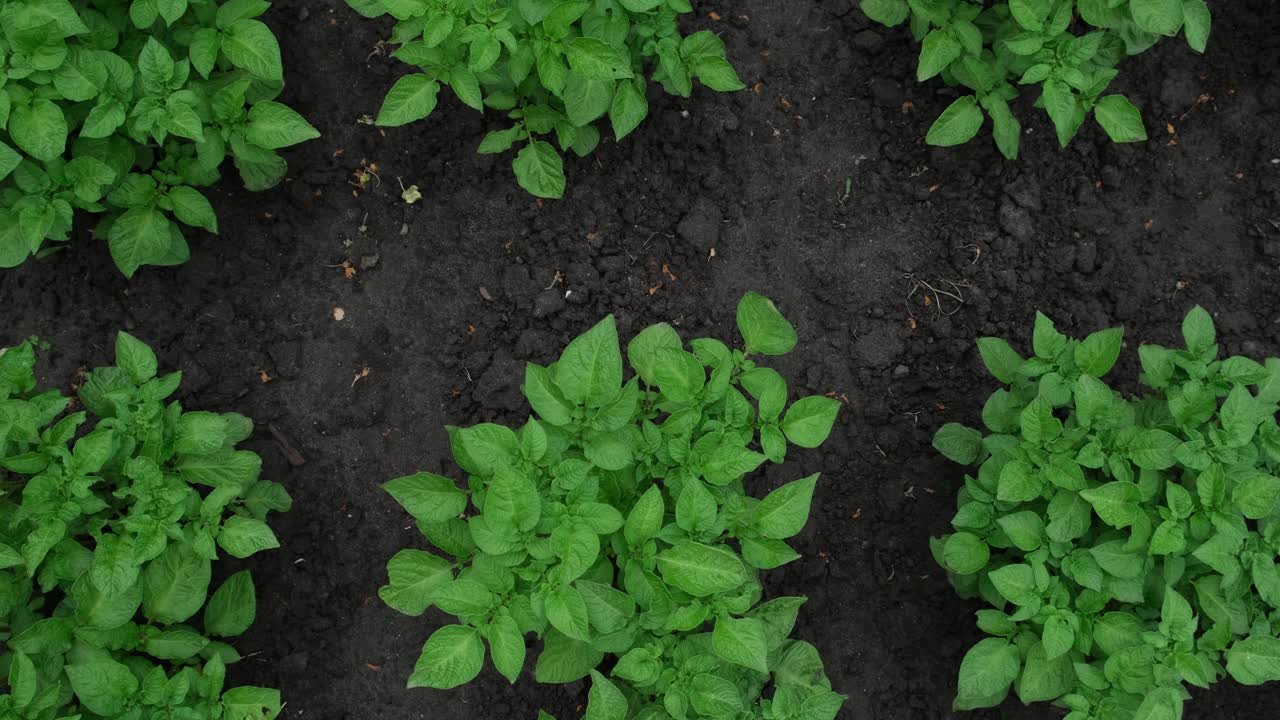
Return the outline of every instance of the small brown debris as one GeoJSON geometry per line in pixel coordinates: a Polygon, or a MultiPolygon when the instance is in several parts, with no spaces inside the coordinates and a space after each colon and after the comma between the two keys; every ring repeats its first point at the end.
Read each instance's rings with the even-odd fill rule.
{"type": "Polygon", "coordinates": [[[1145,219],[1142,225],[1145,230],[1151,230],[1154,224],[1154,219],[1145,219]]]}
{"type": "Polygon", "coordinates": [[[714,21],[719,21],[723,18],[720,14],[714,11],[708,13],[709,18],[714,21]]]}
{"type": "Polygon", "coordinates": [[[678,276],[677,276],[670,271],[668,264],[664,262],[662,265],[662,272],[673,282],[678,280],[678,276]]]}
{"type": "Polygon", "coordinates": [[[360,380],[368,377],[370,373],[370,369],[367,367],[363,367],[359,372],[355,374],[351,386],[352,387],[360,380]]]}
{"type": "Polygon", "coordinates": [[[341,307],[333,307],[333,317],[335,321],[342,321],[345,317],[345,310],[341,307]]]}
{"type": "Polygon", "coordinates": [[[269,375],[265,369],[259,369],[259,379],[262,384],[266,384],[271,382],[275,379],[269,375]]]}
{"type": "Polygon", "coordinates": [[[852,515],[852,519],[856,521],[861,519],[862,515],[862,508],[858,507],[852,515]]]}
{"type": "Polygon", "coordinates": [[[273,424],[269,424],[268,428],[277,447],[284,456],[289,464],[294,467],[299,467],[306,464],[306,459],[291,443],[287,437],[273,424]]]}
{"type": "Polygon", "coordinates": [[[366,662],[366,666],[371,670],[375,671],[379,671],[383,668],[381,666],[366,662]]]}
{"type": "Polygon", "coordinates": [[[492,302],[493,298],[490,293],[485,286],[479,286],[478,290],[481,297],[486,301],[492,302]]]}

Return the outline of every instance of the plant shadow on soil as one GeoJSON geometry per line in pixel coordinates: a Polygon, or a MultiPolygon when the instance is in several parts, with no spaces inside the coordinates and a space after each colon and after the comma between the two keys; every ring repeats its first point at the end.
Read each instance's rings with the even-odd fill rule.
{"type": "MultiPolygon", "coordinates": [[[[507,156],[477,156],[473,148],[502,118],[474,113],[449,97],[426,123],[385,131],[361,122],[404,68],[384,54],[387,24],[362,20],[338,0],[278,0],[266,18],[281,37],[289,84],[284,99],[318,126],[324,137],[289,152],[291,181],[267,194],[245,194],[230,177],[212,192],[223,234],[192,237],[192,262],[175,269],[146,269],[128,283],[111,267],[105,243],[80,239],[52,258],[0,275],[0,303],[11,309],[4,345],[34,333],[53,343],[42,367],[45,382],[68,388],[78,368],[109,362],[113,332],[123,327],[156,347],[164,366],[184,370],[183,401],[190,408],[245,412],[259,423],[250,445],[265,458],[265,474],[287,484],[296,505],[276,526],[284,547],[247,562],[259,586],[259,618],[240,646],[250,657],[233,669],[233,681],[280,687],[288,703],[283,717],[327,720],[533,718],[540,707],[565,720],[580,716],[586,685],[536,686],[530,668],[514,687],[489,668],[473,684],[448,692],[403,689],[422,643],[442,617],[401,617],[377,600],[386,560],[400,547],[426,545],[379,483],[420,469],[456,476],[443,426],[521,420],[527,411],[518,390],[524,361],[550,362],[565,342],[611,312],[625,338],[654,321],[673,322],[684,335],[734,339],[734,304],[747,288],[772,296],[800,331],[800,346],[777,366],[798,393],[836,393],[849,399],[828,444],[750,482],[759,493],[810,472],[823,471],[811,521],[795,542],[804,558],[766,576],[769,595],[808,595],[796,632],[819,646],[835,688],[851,696],[840,717],[894,720],[949,718],[959,660],[977,638],[972,603],[957,599],[930,558],[928,536],[947,531],[962,473],[929,448],[933,430],[948,420],[976,423],[992,384],[977,359],[972,338],[999,334],[1026,348],[1037,307],[1077,337],[1115,323],[1128,327],[1127,352],[1112,381],[1135,391],[1137,343],[1174,341],[1184,312],[1198,302],[1215,313],[1225,353],[1280,356],[1280,74],[1279,3],[1247,0],[1218,9],[1209,53],[1201,58],[1174,40],[1124,64],[1117,86],[1142,107],[1152,140],[1114,147],[1094,125],[1061,151],[1042,113],[1024,105],[1023,159],[1004,162],[985,133],[969,146],[941,151],[922,145],[925,130],[955,94],[937,82],[914,83],[914,47],[905,30],[874,27],[846,0],[701,2],[687,29],[715,29],[751,90],[725,96],[698,89],[689,100],[652,94],[650,119],[620,145],[606,139],[595,156],[566,162],[570,190],[562,202],[537,203],[514,185],[507,156]],[[307,458],[301,467],[289,464],[269,426],[307,458]],[[352,184],[363,161],[377,166],[363,190],[352,184]],[[403,203],[400,184],[420,186],[423,201],[403,203]]],[[[1188,704],[1188,719],[1280,717],[1280,687],[1242,688],[1226,680],[1188,704]]],[[[1023,709],[1012,699],[1000,709],[962,715],[974,719],[1060,717],[1046,705],[1023,709]]]]}

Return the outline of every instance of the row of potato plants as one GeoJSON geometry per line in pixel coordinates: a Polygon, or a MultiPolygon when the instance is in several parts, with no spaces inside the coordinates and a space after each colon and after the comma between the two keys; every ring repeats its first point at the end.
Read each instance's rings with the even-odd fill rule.
{"type": "MultiPolygon", "coordinates": [[[[512,684],[524,674],[531,645],[538,648],[532,674],[539,684],[590,680],[585,716],[591,720],[833,720],[846,697],[832,689],[814,645],[791,637],[804,597],[767,597],[760,575],[800,557],[787,543],[807,522],[818,475],[796,479],[756,498],[750,475],[766,463],[784,463],[789,447],[818,448],[830,435],[841,404],[826,395],[791,399],[786,379],[761,361],[793,350],[798,334],[770,300],[749,292],[737,306],[740,348],[709,337],[686,341],[667,323],[645,328],[622,349],[612,316],[571,342],[552,365],[527,364],[522,390],[534,414],[517,427],[486,423],[447,431],[465,483],[424,471],[385,484],[435,551],[406,548],[391,558],[380,597],[398,612],[419,617],[433,607],[453,619],[430,634],[407,685],[448,690],[477,678],[487,660],[512,684]]],[[[1114,327],[1075,341],[1038,313],[1029,358],[998,337],[976,344],[988,371],[1003,384],[981,408],[984,431],[948,422],[933,441],[945,457],[978,470],[964,477],[950,534],[932,540],[933,553],[961,595],[989,604],[976,615],[986,635],[961,661],[955,710],[998,706],[1012,692],[1024,703],[1049,702],[1068,710],[1068,720],[1181,718],[1190,686],[1206,688],[1226,676],[1249,686],[1280,679],[1280,423],[1280,361],[1221,356],[1212,318],[1197,306],[1182,323],[1183,349],[1140,345],[1142,396],[1126,397],[1103,382],[1123,351],[1124,331],[1114,327]]],[[[227,640],[247,630],[257,612],[250,573],[235,572],[209,596],[213,563],[220,551],[240,559],[279,545],[265,518],[291,505],[283,486],[259,478],[261,459],[235,447],[253,432],[250,420],[234,413],[186,412],[172,396],[181,374],[158,376],[155,353],[129,334],[118,334],[115,366],[90,371],[73,399],[36,385],[34,341],[0,352],[0,615],[8,634],[0,669],[9,679],[0,707],[19,718],[274,718],[281,710],[278,692],[252,686],[223,690],[224,666],[240,657],[227,640]]]]}
{"type": "MultiPolygon", "coordinates": [[[[127,277],[143,266],[184,264],[190,253],[181,225],[218,233],[217,215],[200,189],[217,182],[228,157],[248,190],[266,190],[284,179],[288,167],[277,151],[320,135],[301,115],[275,100],[284,86],[278,39],[259,18],[271,5],[261,0],[0,0],[0,268],[58,252],[71,237],[76,212],[98,216],[92,235],[107,241],[114,262],[127,277]]],[[[695,81],[712,90],[730,92],[746,87],[726,57],[724,42],[709,30],[682,35],[677,21],[694,10],[688,0],[345,0],[361,16],[394,18],[392,56],[415,68],[390,87],[375,121],[380,126],[403,126],[431,115],[444,86],[470,108],[504,114],[510,125],[488,132],[478,146],[480,154],[515,152],[512,166],[518,185],[539,198],[562,198],[566,185],[561,152],[589,155],[602,140],[598,122],[607,116],[615,141],[621,141],[649,115],[650,84],[672,95],[690,97],[695,81]]],[[[1019,85],[1039,86],[1037,105],[1047,112],[1064,147],[1091,114],[1114,142],[1132,142],[1148,138],[1138,110],[1122,94],[1107,94],[1122,58],[1145,51],[1163,37],[1183,34],[1192,49],[1204,52],[1212,21],[1204,0],[858,0],[867,17],[890,26],[906,22],[921,45],[918,79],[934,78],[968,91],[941,113],[925,140],[945,147],[973,139],[989,115],[998,148],[1015,158],[1023,132],[1009,104],[1020,96],[1019,85]]]]}

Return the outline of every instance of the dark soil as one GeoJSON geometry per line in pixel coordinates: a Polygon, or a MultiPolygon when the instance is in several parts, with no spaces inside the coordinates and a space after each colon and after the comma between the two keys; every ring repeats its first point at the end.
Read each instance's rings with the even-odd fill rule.
{"type": "MultiPolygon", "coordinates": [[[[290,84],[285,99],[319,126],[325,137],[289,152],[292,181],[272,192],[250,196],[227,182],[213,193],[223,233],[192,239],[192,261],[178,269],[146,269],[128,283],[112,268],[104,242],[80,241],[53,258],[0,275],[0,300],[9,319],[4,345],[33,333],[52,341],[45,380],[66,387],[79,367],[109,362],[112,333],[123,326],[157,347],[165,366],[184,370],[187,406],[249,413],[260,425],[251,443],[296,500],[276,528],[284,547],[250,562],[259,586],[259,620],[241,644],[254,657],[236,667],[237,680],[282,688],[288,718],[480,720],[534,717],[539,707],[572,720],[585,700],[584,686],[509,685],[494,672],[450,693],[402,689],[423,641],[441,617],[401,617],[376,599],[386,560],[399,548],[424,544],[379,483],[421,469],[452,474],[444,425],[517,420],[527,412],[517,389],[524,360],[551,361],[563,343],[609,312],[626,335],[656,320],[677,323],[685,333],[733,338],[734,303],[747,288],[773,296],[799,329],[802,344],[779,366],[797,391],[845,394],[850,402],[829,442],[758,481],[763,485],[823,470],[813,517],[796,544],[805,557],[766,579],[770,593],[809,595],[797,632],[820,647],[835,688],[851,696],[841,717],[905,720],[948,718],[959,659],[977,636],[970,603],[957,599],[930,558],[927,537],[946,531],[961,473],[930,450],[931,432],[949,419],[975,423],[992,382],[981,370],[971,339],[997,333],[1026,345],[1036,307],[1078,335],[1116,323],[1129,327],[1129,343],[1174,340],[1184,311],[1199,302],[1215,314],[1226,351],[1257,356],[1280,355],[1280,44],[1280,4],[1265,0],[1218,3],[1210,52],[1201,58],[1174,41],[1126,63],[1118,87],[1143,108],[1151,141],[1115,147],[1093,125],[1061,152],[1041,112],[1028,109],[1022,161],[1004,162],[987,138],[950,151],[927,148],[921,138],[953,93],[938,83],[914,83],[914,47],[905,31],[874,28],[845,0],[702,2],[691,26],[719,31],[750,90],[726,96],[699,90],[689,100],[651,95],[651,116],[632,137],[568,164],[570,189],[565,201],[537,204],[511,180],[508,157],[477,156],[473,148],[499,118],[478,116],[449,97],[427,123],[385,132],[363,123],[403,68],[378,51],[387,26],[362,20],[338,0],[279,0],[267,19],[280,34],[290,84]],[[308,461],[293,468],[267,428],[273,425],[308,461]],[[377,165],[364,192],[351,184],[363,161],[377,165]],[[420,187],[424,200],[405,205],[399,183],[420,187]]],[[[1189,704],[1188,719],[1280,717],[1280,688],[1244,689],[1228,681],[1189,704]]],[[[1057,718],[1046,706],[1024,709],[1014,703],[970,718],[1057,718]]],[[[1137,370],[1131,357],[1115,373],[1132,389],[1137,370]]]]}

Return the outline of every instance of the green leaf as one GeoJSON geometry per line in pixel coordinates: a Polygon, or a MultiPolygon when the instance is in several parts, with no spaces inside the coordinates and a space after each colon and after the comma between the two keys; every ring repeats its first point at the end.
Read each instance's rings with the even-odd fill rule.
{"type": "Polygon", "coordinates": [[[1184,30],[1188,44],[1195,51],[1201,53],[1205,52],[1211,28],[1211,15],[1205,0],[1183,0],[1184,30]]]}
{"type": "Polygon", "coordinates": [[[520,186],[536,197],[558,199],[563,196],[566,185],[562,158],[549,143],[531,139],[519,152],[513,163],[513,168],[520,186]]]}
{"type": "Polygon", "coordinates": [[[1177,437],[1163,430],[1155,429],[1150,429],[1144,431],[1131,442],[1128,448],[1128,457],[1140,468],[1152,470],[1163,470],[1172,467],[1176,462],[1176,450],[1182,443],[1177,437]]]}
{"type": "Polygon", "coordinates": [[[416,73],[401,77],[388,93],[385,99],[375,122],[380,126],[392,127],[399,126],[427,117],[436,106],[439,89],[439,84],[426,74],[416,73]]]}
{"type": "Polygon", "coordinates": [[[1000,568],[989,573],[988,577],[999,594],[1013,604],[1020,606],[1031,605],[1039,601],[1039,593],[1036,588],[1033,570],[1029,565],[1021,564],[1012,564],[1000,568]]]}
{"type": "Polygon", "coordinates": [[[234,515],[225,521],[217,537],[218,545],[236,558],[246,558],[260,551],[279,547],[279,542],[269,526],[263,521],[238,515],[234,515]]]}
{"type": "Polygon", "coordinates": [[[570,638],[551,628],[544,638],[544,647],[538,658],[535,673],[535,680],[540,683],[568,683],[585,677],[603,659],[603,654],[585,643],[570,638]]]}
{"type": "Polygon", "coordinates": [[[418,520],[425,523],[435,523],[458,517],[467,508],[467,495],[456,487],[453,481],[448,478],[430,473],[420,472],[414,475],[393,479],[382,486],[402,507],[418,520]]]}
{"type": "Polygon", "coordinates": [[[1182,332],[1187,349],[1193,354],[1201,355],[1213,348],[1216,342],[1216,333],[1213,321],[1208,312],[1201,307],[1197,305],[1184,318],[1182,326],[1182,332]]]}
{"type": "Polygon", "coordinates": [[[799,400],[789,408],[781,424],[781,428],[791,443],[804,448],[815,448],[822,444],[829,435],[840,407],[840,401],[822,396],[809,396],[799,400]]]}
{"type": "Polygon", "coordinates": [[[1280,639],[1266,636],[1251,636],[1237,641],[1226,651],[1227,671],[1237,682],[1246,685],[1258,685],[1268,682],[1280,680],[1280,639]]]}
{"type": "Polygon", "coordinates": [[[568,637],[586,642],[591,640],[588,610],[582,595],[574,586],[564,586],[548,594],[545,599],[546,615],[551,625],[568,637]]]}
{"type": "Polygon", "coordinates": [[[871,19],[876,22],[890,27],[898,25],[905,21],[910,13],[910,7],[907,0],[860,0],[859,5],[861,10],[871,19]]]}
{"type": "Polygon", "coordinates": [[[1183,24],[1183,9],[1181,0],[1129,0],[1129,9],[1135,24],[1143,31],[1158,35],[1175,35],[1183,24]]]}
{"type": "Polygon", "coordinates": [[[170,221],[161,213],[151,207],[136,207],[127,211],[112,223],[109,238],[110,251],[118,267],[125,276],[131,278],[141,265],[160,263],[168,254],[172,241],[170,221]]]}
{"type": "Polygon", "coordinates": [[[144,594],[143,607],[147,617],[159,623],[170,624],[183,622],[195,615],[205,603],[211,576],[210,562],[198,556],[188,544],[171,543],[161,555],[146,566],[143,575],[144,594]]]}
{"type": "Polygon", "coordinates": [[[582,720],[626,720],[628,713],[628,702],[622,692],[607,679],[597,671],[591,670],[592,682],[588,698],[588,705],[582,720]]]}
{"type": "Polygon", "coordinates": [[[92,661],[67,665],[64,669],[79,703],[96,715],[114,717],[122,712],[139,687],[139,682],[127,666],[106,658],[101,658],[92,661]]]}
{"type": "Polygon", "coordinates": [[[994,378],[1005,384],[1012,384],[1017,378],[1019,369],[1025,360],[1003,339],[991,337],[985,337],[977,340],[976,344],[985,366],[994,378]]]}
{"type": "Polygon", "coordinates": [[[232,575],[214,592],[205,609],[204,620],[205,631],[212,636],[233,637],[242,634],[253,622],[256,616],[256,595],[254,585],[249,571],[245,570],[232,575]]]}
{"type": "Polygon", "coordinates": [[[678,526],[692,534],[696,535],[705,531],[713,526],[717,517],[717,503],[703,481],[697,478],[690,478],[685,481],[683,489],[676,502],[675,515],[678,526]]]}
{"type": "Polygon", "coordinates": [[[408,681],[408,688],[423,687],[449,689],[467,683],[478,675],[482,667],[484,658],[484,647],[476,629],[459,625],[447,625],[435,631],[425,643],[422,652],[408,681]]]}
{"type": "Polygon", "coordinates": [[[719,92],[731,92],[741,90],[746,87],[732,66],[724,57],[702,57],[693,62],[693,73],[706,87],[719,92]]]}
{"type": "Polygon", "coordinates": [[[740,301],[737,310],[737,326],[746,343],[746,349],[748,353],[758,352],[765,355],[782,355],[792,351],[797,341],[797,336],[793,327],[781,314],[771,300],[753,292],[747,292],[740,301]]]}
{"type": "Polygon", "coordinates": [[[154,352],[144,343],[123,331],[118,331],[115,348],[115,361],[117,366],[128,373],[134,383],[140,385],[153,378],[157,371],[157,361],[154,352]]]}
{"type": "Polygon", "coordinates": [[[1099,378],[1107,374],[1118,359],[1123,342],[1123,328],[1110,328],[1090,335],[1075,348],[1074,357],[1076,364],[1084,373],[1099,378]]]}
{"type": "Polygon", "coordinates": [[[555,369],[557,384],[569,400],[595,407],[604,405],[615,396],[622,383],[622,363],[617,332],[613,317],[609,315],[592,329],[570,342],[561,355],[555,369]]]}
{"type": "Polygon", "coordinates": [[[999,638],[988,638],[977,643],[967,652],[960,666],[957,694],[954,703],[954,710],[965,710],[997,706],[1004,700],[1012,683],[1019,673],[1020,665],[1018,650],[1006,640],[999,638]]]}
{"type": "Polygon", "coordinates": [[[1113,527],[1122,528],[1132,525],[1140,512],[1141,493],[1137,485],[1130,482],[1114,481],[1098,487],[1082,491],[1079,495],[1089,502],[1102,520],[1113,527]]]}
{"type": "MultiPolygon", "coordinates": [[[[641,89],[632,81],[620,80],[616,85],[609,113],[610,122],[615,135],[615,140],[619,141],[631,133],[644,120],[648,113],[648,105],[647,100],[641,89]]],[[[0,172],[1,179],[4,172],[0,172]]]]}
{"type": "Polygon", "coordinates": [[[982,441],[982,434],[978,431],[957,423],[947,423],[935,433],[932,444],[935,449],[952,461],[962,465],[974,465],[983,451],[982,441]]]}
{"type": "Polygon", "coordinates": [[[379,589],[379,596],[386,604],[402,613],[413,616],[420,616],[432,602],[432,595],[436,589],[453,580],[453,564],[441,557],[420,550],[402,549],[387,564],[389,584],[379,589]]]}
{"type": "Polygon", "coordinates": [[[961,532],[950,535],[946,540],[943,547],[943,563],[947,569],[961,575],[972,575],[977,573],[987,566],[990,558],[990,550],[986,542],[976,535],[966,532],[961,532]]]}
{"type": "Polygon", "coordinates": [[[526,660],[526,647],[523,636],[516,622],[506,613],[498,613],[489,625],[488,636],[490,651],[495,668],[513,684],[517,681],[526,660]]]}
{"type": "Polygon", "coordinates": [[[722,546],[714,546],[682,540],[658,555],[657,560],[663,579],[695,597],[703,597],[736,589],[748,580],[748,574],[741,560],[736,554],[722,546]]]}
{"type": "Polygon", "coordinates": [[[227,691],[222,698],[222,705],[225,711],[223,720],[267,720],[277,717],[282,709],[279,690],[247,686],[240,686],[227,691]]]}
{"type": "Polygon", "coordinates": [[[763,674],[769,672],[768,661],[768,645],[764,622],[754,618],[743,618],[737,619],[723,615],[717,618],[712,635],[712,646],[717,656],[731,663],[742,666],[763,674]]]}
{"type": "Polygon", "coordinates": [[[942,29],[934,29],[924,38],[918,63],[917,74],[917,82],[923,82],[939,74],[964,53],[961,44],[949,31],[942,29]]]}
{"type": "Polygon", "coordinates": [[[758,505],[751,525],[767,538],[784,539],[791,537],[800,532],[808,520],[811,502],[818,475],[816,474],[789,483],[768,494],[758,505]]]}
{"type": "Polygon", "coordinates": [[[28,105],[19,105],[12,110],[8,122],[8,131],[11,139],[19,149],[38,160],[48,162],[60,157],[65,151],[68,128],[67,121],[60,107],[52,101],[44,99],[36,99],[28,105]]]}
{"type": "Polygon", "coordinates": [[[266,25],[259,21],[251,19],[239,19],[222,29],[221,42],[221,50],[235,66],[246,70],[259,79],[271,81],[279,81],[283,79],[282,65],[279,45],[274,35],[266,25]]]}
{"type": "Polygon", "coordinates": [[[320,136],[319,132],[297,113],[286,106],[272,101],[260,101],[249,110],[245,133],[247,139],[252,143],[266,149],[277,149],[294,145],[320,136]]]}
{"type": "Polygon", "coordinates": [[[1123,95],[1111,94],[1100,99],[1094,109],[1095,117],[1113,142],[1121,143],[1145,141],[1149,138],[1142,121],[1140,112],[1123,95]]]}
{"type": "Polygon", "coordinates": [[[975,137],[982,125],[984,118],[982,111],[978,106],[974,96],[968,95],[959,98],[950,104],[931,126],[926,136],[926,141],[929,145],[947,147],[963,144],[975,137]]]}
{"type": "Polygon", "coordinates": [[[644,492],[628,514],[624,528],[624,536],[628,545],[633,548],[640,547],[643,543],[657,535],[662,526],[663,517],[665,510],[661,490],[657,485],[651,485],[648,490],[644,492]]]}
{"type": "Polygon", "coordinates": [[[172,203],[175,216],[186,225],[203,228],[212,233],[218,233],[216,216],[212,207],[207,198],[197,190],[188,186],[174,186],[168,191],[167,196],[172,203]]]}

